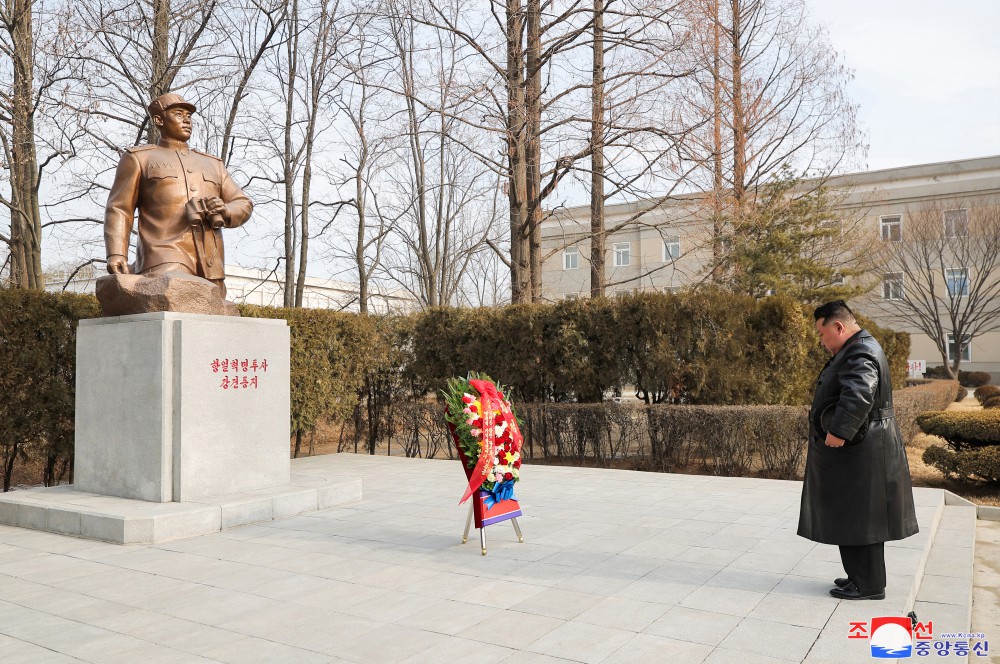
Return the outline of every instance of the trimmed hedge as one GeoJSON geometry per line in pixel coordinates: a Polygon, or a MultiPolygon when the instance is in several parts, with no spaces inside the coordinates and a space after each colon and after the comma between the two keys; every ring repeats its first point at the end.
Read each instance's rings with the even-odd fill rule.
{"type": "MultiPolygon", "coordinates": [[[[986,385],[990,382],[991,378],[990,373],[977,371],[971,372],[960,370],[958,378],[961,385],[972,388],[975,388],[986,385]]],[[[923,373],[926,378],[948,379],[949,378],[947,369],[943,365],[935,367],[930,367],[923,373]]]]}
{"type": "Polygon", "coordinates": [[[15,464],[33,459],[41,461],[43,466],[41,481],[50,486],[70,476],[74,440],[76,329],[80,319],[101,316],[96,298],[82,295],[0,290],[0,471],[4,492],[10,489],[15,464]]]}
{"type": "Polygon", "coordinates": [[[920,430],[917,421],[918,416],[929,411],[941,411],[946,409],[955,399],[956,392],[960,389],[956,381],[942,380],[932,380],[920,385],[893,392],[893,402],[896,420],[905,443],[909,443],[920,430]]]}
{"type": "Polygon", "coordinates": [[[917,422],[923,432],[930,435],[935,435],[945,439],[949,446],[956,450],[960,450],[975,446],[1000,445],[1000,411],[993,409],[987,410],[926,412],[917,417],[917,422]]]}
{"type": "Polygon", "coordinates": [[[955,400],[956,402],[960,402],[964,400],[968,397],[969,393],[968,389],[962,386],[960,386],[956,395],[955,400]]]}
{"type": "MultiPolygon", "coordinates": [[[[684,294],[636,294],[613,298],[476,309],[439,308],[403,317],[367,317],[334,311],[240,306],[243,316],[287,319],[292,332],[292,429],[297,455],[311,439],[318,422],[331,421],[342,430],[342,444],[373,452],[388,436],[385,430],[410,406],[420,410],[450,376],[466,374],[471,368],[489,373],[510,387],[517,402],[598,402],[634,384],[645,403],[729,406],[744,404],[800,406],[810,400],[812,383],[826,359],[816,341],[811,311],[781,296],[759,300],[707,288],[684,294]]],[[[76,321],[101,315],[95,297],[0,290],[0,436],[0,458],[8,481],[14,464],[33,458],[45,459],[45,483],[54,482],[68,474],[72,456],[76,321]]],[[[895,386],[904,385],[910,336],[881,329],[862,319],[861,323],[879,339],[889,356],[895,386]]],[[[426,449],[427,441],[416,435],[406,449],[426,449]]],[[[762,462],[758,472],[769,473],[775,464],[762,462]]]]}
{"type": "Polygon", "coordinates": [[[1000,395],[999,395],[988,398],[982,403],[983,409],[993,409],[1000,408],[1000,395]]]}
{"type": "Polygon", "coordinates": [[[932,445],[927,448],[922,457],[923,461],[941,471],[946,477],[954,476],[960,479],[972,480],[979,479],[996,484],[1000,484],[1000,445],[991,445],[979,448],[955,451],[940,446],[932,445]]]}
{"type": "Polygon", "coordinates": [[[976,388],[973,394],[976,399],[982,404],[988,399],[998,396],[1000,396],[1000,387],[992,385],[987,385],[976,388]]]}

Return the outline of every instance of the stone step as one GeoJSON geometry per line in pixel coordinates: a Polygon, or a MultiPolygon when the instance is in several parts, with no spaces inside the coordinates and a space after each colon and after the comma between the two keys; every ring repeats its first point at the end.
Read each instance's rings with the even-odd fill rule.
{"type": "Polygon", "coordinates": [[[10,525],[120,544],[152,544],[201,535],[252,523],[257,523],[360,501],[362,497],[362,480],[327,474],[305,460],[294,460],[291,467],[291,480],[289,485],[217,497],[197,502],[175,502],[159,503],[134,500],[78,491],[71,485],[23,490],[0,494],[0,524],[10,525]]]}
{"type": "MultiPolygon", "coordinates": [[[[933,642],[948,641],[953,643],[959,639],[941,639],[941,634],[969,632],[971,623],[973,575],[977,507],[965,505],[946,505],[934,537],[923,573],[920,578],[913,609],[919,621],[925,623],[929,621],[933,624],[933,642]]],[[[956,655],[953,651],[947,656],[939,655],[936,649],[931,650],[936,661],[965,662],[970,658],[966,655],[956,655]]]]}

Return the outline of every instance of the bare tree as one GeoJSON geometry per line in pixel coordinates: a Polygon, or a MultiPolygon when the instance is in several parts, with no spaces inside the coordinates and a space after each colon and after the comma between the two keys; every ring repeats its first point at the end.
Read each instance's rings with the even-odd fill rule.
{"type": "Polygon", "coordinates": [[[279,96],[283,112],[283,121],[280,128],[265,126],[272,134],[270,139],[280,170],[274,182],[281,186],[280,201],[283,211],[284,307],[302,306],[306,272],[308,267],[311,211],[317,203],[313,194],[313,173],[322,131],[329,127],[325,112],[331,104],[331,96],[339,84],[341,74],[336,70],[339,41],[350,27],[341,14],[339,1],[320,0],[311,3],[300,0],[291,0],[285,28],[284,48],[273,51],[271,70],[279,87],[279,96]]]}
{"type": "Polygon", "coordinates": [[[981,199],[969,203],[958,201],[919,205],[882,229],[884,272],[880,299],[875,305],[907,325],[924,333],[933,341],[950,376],[957,377],[964,349],[979,335],[1000,329],[1000,200],[981,199]]]}
{"type": "Polygon", "coordinates": [[[687,20],[692,38],[690,54],[694,71],[678,100],[682,124],[694,128],[684,146],[684,159],[694,167],[694,181],[714,195],[708,198],[714,232],[711,238],[713,260],[709,267],[709,279],[722,279],[719,266],[723,258],[723,239],[731,229],[727,221],[739,215],[744,202],[757,196],[759,188],[786,166],[798,177],[827,177],[865,151],[863,136],[856,122],[856,107],[845,94],[850,75],[822,28],[810,24],[803,0],[695,0],[687,4],[687,20]]]}

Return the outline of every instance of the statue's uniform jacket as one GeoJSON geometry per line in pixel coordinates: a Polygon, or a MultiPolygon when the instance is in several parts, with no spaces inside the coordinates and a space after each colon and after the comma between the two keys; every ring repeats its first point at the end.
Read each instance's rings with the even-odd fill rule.
{"type": "Polygon", "coordinates": [[[850,338],[842,349],[829,360],[819,376],[810,415],[810,433],[798,531],[799,535],[817,542],[840,545],[865,545],[907,538],[918,530],[907,458],[892,407],[892,391],[887,360],[883,349],[868,331],[861,330],[850,338]],[[824,444],[827,430],[848,442],[842,448],[829,447],[824,444]]]}
{"type": "Polygon", "coordinates": [[[139,273],[164,263],[180,263],[186,265],[192,273],[207,279],[223,279],[225,258],[221,230],[201,225],[194,230],[185,217],[185,206],[189,199],[216,196],[225,203],[229,217],[225,227],[238,227],[248,219],[252,211],[252,203],[230,177],[221,159],[180,144],[172,146],[169,141],[161,141],[159,145],[148,145],[129,148],[120,161],[107,204],[105,222],[105,237],[108,254],[128,255],[129,240],[136,210],[138,206],[138,247],[134,271],[139,273]]]}

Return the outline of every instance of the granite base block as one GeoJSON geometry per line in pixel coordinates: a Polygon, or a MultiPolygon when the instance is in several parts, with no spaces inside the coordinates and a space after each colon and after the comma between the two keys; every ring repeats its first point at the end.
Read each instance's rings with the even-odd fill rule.
{"type": "Polygon", "coordinates": [[[217,532],[221,530],[360,501],[362,497],[361,479],[321,478],[314,474],[298,476],[293,472],[291,483],[286,486],[230,495],[198,502],[180,502],[158,503],[114,497],[74,490],[72,486],[19,490],[0,495],[0,524],[15,526],[120,544],[152,544],[217,532]]]}

